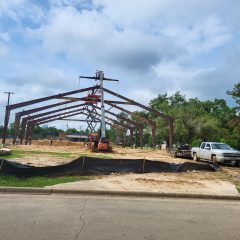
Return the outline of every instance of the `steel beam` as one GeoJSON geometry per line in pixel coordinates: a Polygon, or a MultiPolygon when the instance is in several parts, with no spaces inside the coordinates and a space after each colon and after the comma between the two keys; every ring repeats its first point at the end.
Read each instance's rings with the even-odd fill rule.
{"type": "MultiPolygon", "coordinates": [[[[34,120],[30,120],[28,123],[26,137],[25,144],[27,144],[29,140],[29,138],[31,134],[31,130],[34,124],[35,125],[39,125],[50,122],[58,120],[63,120],[63,117],[58,116],[63,114],[57,114],[59,115],[55,115],[49,116],[48,117],[34,120]]],[[[117,121],[113,120],[109,118],[109,120],[113,121],[115,125],[116,128],[123,130],[122,128],[127,129],[131,129],[131,127],[127,125],[121,123],[117,121]]],[[[81,114],[88,115],[85,113],[81,111],[85,109],[78,109],[78,112],[79,110],[82,112],[79,112],[72,114],[68,114],[76,111],[70,111],[66,113],[64,113],[65,116],[68,117],[77,115],[81,114]]],[[[114,126],[114,125],[108,122],[109,125],[114,126]]]]}
{"type": "MultiPolygon", "coordinates": [[[[136,122],[126,118],[118,115],[110,111],[106,110],[105,110],[106,112],[116,117],[117,118],[123,119],[122,120],[127,122],[133,125],[134,125],[134,126],[139,128],[139,134],[143,133],[143,125],[140,124],[136,122]]],[[[142,149],[143,145],[143,138],[141,135],[140,137],[142,140],[141,142],[140,140],[140,146],[142,149]]],[[[93,106],[96,108],[100,110],[100,108],[96,106],[93,106]]]]}
{"type": "MultiPolygon", "coordinates": [[[[29,116],[22,119],[21,128],[21,134],[20,139],[24,138],[23,137],[26,125],[26,122],[32,119],[37,118],[48,115],[59,112],[64,111],[71,109],[74,109],[75,108],[84,106],[86,104],[77,104],[79,105],[74,105],[72,106],[59,109],[55,110],[42,113],[34,115],[29,116]]],[[[21,142],[23,140],[20,140],[20,144],[21,142]]],[[[15,134],[16,136],[16,133],[15,134]]]]}
{"type": "MultiPolygon", "coordinates": [[[[23,128],[25,126],[25,122],[26,122],[32,119],[37,118],[48,115],[59,112],[64,111],[71,109],[74,109],[75,108],[84,106],[86,104],[77,104],[79,105],[75,105],[63,108],[50,111],[41,113],[39,114],[29,116],[22,119],[22,124],[23,128]]],[[[16,138],[18,134],[19,124],[19,123],[18,119],[19,115],[16,115],[15,121],[15,125],[16,127],[14,132],[13,143],[14,144],[15,144],[16,138]]],[[[22,129],[21,137],[24,130],[24,129],[22,129]]]]}
{"type": "Polygon", "coordinates": [[[36,99],[23,102],[10,105],[9,106],[9,110],[17,109],[18,108],[27,106],[38,103],[43,102],[54,99],[60,99],[58,98],[62,97],[79,93],[88,91],[93,90],[99,87],[97,86],[92,86],[94,87],[90,87],[82,89],[71,91],[63,93],[58,93],[60,94],[53,95],[46,97],[36,99]]]}
{"type": "MultiPolygon", "coordinates": [[[[105,116],[105,118],[111,121],[115,124],[123,126],[125,129],[130,129],[131,131],[132,128],[133,127],[124,123],[122,123],[118,121],[107,116],[105,116]]],[[[101,114],[97,113],[98,116],[101,116],[101,114]]]]}
{"type": "MultiPolygon", "coordinates": [[[[107,124],[112,127],[114,128],[114,127],[119,129],[120,130],[127,129],[122,126],[119,126],[115,124],[115,125],[107,121],[106,120],[106,124],[107,124]]],[[[58,120],[73,121],[85,122],[88,120],[76,119],[72,119],[62,118],[58,120]]],[[[98,120],[92,121],[97,123],[101,122],[101,119],[97,118],[94,118],[98,120]]],[[[82,114],[87,115],[87,114],[82,113],[82,114]]]]}
{"type": "MultiPolygon", "coordinates": [[[[125,121],[139,128],[143,128],[143,125],[140,124],[127,118],[123,117],[112,112],[107,110],[105,110],[105,112],[118,118],[123,120],[124,121],[125,121]]],[[[94,107],[96,108],[100,110],[101,110],[99,107],[95,106],[94,107]]]]}
{"type": "MultiPolygon", "coordinates": [[[[59,120],[71,121],[75,122],[73,121],[80,122],[87,122],[87,120],[79,119],[71,119],[63,118],[59,120]]],[[[98,123],[102,121],[92,121],[98,123]]]]}
{"type": "Polygon", "coordinates": [[[121,95],[112,91],[108,89],[104,88],[104,91],[112,95],[122,99],[128,102],[132,105],[134,105],[146,110],[161,118],[165,120],[168,124],[169,146],[167,147],[171,148],[173,144],[173,121],[174,121],[172,117],[164,114],[153,109],[137,102],[121,95]]]}
{"type": "Polygon", "coordinates": [[[58,114],[52,115],[50,115],[46,117],[36,119],[28,121],[27,124],[27,131],[25,139],[26,139],[25,143],[25,145],[28,140],[27,140],[29,136],[29,129],[28,125],[31,124],[33,124],[39,122],[43,122],[47,121],[49,122],[54,121],[51,119],[55,119],[61,117],[63,116],[61,115],[65,115],[69,117],[70,116],[75,116],[79,114],[79,112],[83,110],[84,109],[76,109],[78,110],[74,110],[58,114]]]}
{"type": "MultiPolygon", "coordinates": [[[[42,119],[32,120],[28,122],[27,127],[26,135],[25,140],[25,146],[28,143],[29,139],[29,138],[31,135],[31,131],[32,127],[36,125],[36,126],[47,123],[52,122],[57,120],[61,120],[62,117],[58,116],[56,116],[50,119],[45,119],[44,121],[42,117],[42,119]]],[[[82,113],[81,111],[83,110],[81,110],[78,112],[70,114],[66,114],[66,117],[70,117],[78,115],[82,113]]]]}
{"type": "Polygon", "coordinates": [[[6,107],[5,117],[4,126],[2,143],[5,144],[7,132],[9,121],[11,110],[17,109],[23,107],[38,103],[43,102],[50,100],[55,99],[59,97],[62,97],[70,95],[88,91],[93,90],[99,88],[98,86],[93,86],[95,87],[92,87],[81,89],[63,93],[58,93],[60,94],[53,95],[46,97],[35,99],[23,102],[10,105],[6,107]]]}
{"type": "MultiPolygon", "coordinates": [[[[69,100],[74,101],[83,101],[96,102],[100,103],[101,101],[100,99],[96,99],[85,97],[81,98],[71,97],[59,97],[59,99],[69,100]]],[[[104,104],[105,103],[120,104],[131,105],[131,104],[125,101],[118,101],[108,100],[104,100],[104,104]]]]}
{"type": "Polygon", "coordinates": [[[151,126],[152,128],[152,145],[154,149],[156,146],[156,122],[151,120],[138,115],[138,114],[125,109],[114,104],[109,103],[107,104],[115,108],[132,116],[137,118],[138,119],[151,126]]]}
{"type": "MultiPolygon", "coordinates": [[[[73,103],[73,101],[67,101],[65,102],[61,102],[53,104],[47,105],[45,106],[32,109],[19,112],[18,111],[15,115],[14,130],[14,137],[18,136],[19,132],[20,123],[21,121],[21,117],[23,117],[23,116],[38,112],[48,109],[56,107],[63,105],[67,105],[68,104],[73,103]]],[[[15,139],[14,142],[12,143],[15,143],[15,139]]]]}
{"type": "MultiPolygon", "coordinates": [[[[122,120],[127,122],[133,125],[134,125],[134,126],[139,128],[139,134],[142,134],[143,132],[143,125],[140,124],[136,122],[126,118],[118,115],[110,111],[106,110],[104,111],[118,118],[122,119],[122,120]]],[[[140,138],[142,138],[142,141],[140,141],[140,145],[142,149],[143,146],[143,138],[141,135],[140,138]]],[[[100,110],[100,108],[96,106],[93,106],[96,108],[100,110]]]]}

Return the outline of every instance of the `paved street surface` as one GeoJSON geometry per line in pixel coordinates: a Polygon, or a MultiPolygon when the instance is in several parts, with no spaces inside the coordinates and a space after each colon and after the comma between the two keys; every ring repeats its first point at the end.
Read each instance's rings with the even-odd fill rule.
{"type": "Polygon", "coordinates": [[[200,239],[235,240],[240,239],[240,202],[234,201],[198,200],[174,199],[160,199],[134,198],[93,196],[55,195],[46,196],[44,195],[13,195],[0,194],[0,240],[38,240],[42,239],[51,240],[69,240],[100,239],[104,240],[123,239],[139,240],[144,239],[164,239],[195,240],[200,239]]]}

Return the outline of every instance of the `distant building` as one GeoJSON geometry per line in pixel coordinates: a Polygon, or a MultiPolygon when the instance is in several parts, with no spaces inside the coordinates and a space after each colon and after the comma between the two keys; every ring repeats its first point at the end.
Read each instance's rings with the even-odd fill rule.
{"type": "Polygon", "coordinates": [[[81,142],[85,142],[88,138],[88,136],[87,135],[75,134],[68,134],[70,135],[66,135],[66,138],[67,140],[77,142],[77,141],[81,142]]]}
{"type": "Polygon", "coordinates": [[[67,140],[77,142],[86,142],[84,141],[88,140],[88,136],[87,135],[79,134],[67,134],[63,132],[60,132],[59,135],[59,139],[63,140],[67,140]]]}
{"type": "Polygon", "coordinates": [[[67,134],[64,132],[59,132],[59,139],[63,140],[67,140],[66,139],[67,134]]]}

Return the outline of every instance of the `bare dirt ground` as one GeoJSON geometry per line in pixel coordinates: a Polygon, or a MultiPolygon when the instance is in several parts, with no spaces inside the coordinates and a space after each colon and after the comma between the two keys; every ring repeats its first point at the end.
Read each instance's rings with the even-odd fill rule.
{"type": "Polygon", "coordinates": [[[60,188],[77,189],[104,190],[132,191],[168,192],[200,193],[209,194],[237,194],[237,191],[235,187],[231,182],[225,181],[219,179],[216,173],[199,172],[195,173],[190,172],[188,173],[159,173],[137,174],[133,174],[115,175],[105,176],[100,179],[79,182],[75,182],[55,185],[53,188],[62,189],[60,188]]]}
{"type": "MultiPolygon", "coordinates": [[[[237,193],[234,183],[240,186],[240,168],[236,168],[227,166],[222,166],[222,172],[205,172],[201,171],[197,172],[177,173],[162,173],[140,174],[128,174],[101,176],[100,179],[86,181],[82,182],[70,183],[64,184],[64,187],[87,189],[110,189],[126,191],[130,190],[135,191],[145,190],[149,191],[174,192],[179,192],[223,194],[237,193]]],[[[176,163],[180,163],[188,161],[194,161],[190,159],[176,158],[171,157],[166,151],[147,149],[132,149],[115,146],[113,153],[92,153],[81,143],[77,143],[54,141],[53,146],[50,146],[50,140],[44,140],[42,141],[33,141],[33,145],[26,145],[8,146],[12,149],[22,150],[25,152],[30,152],[19,158],[12,159],[15,161],[36,166],[45,166],[56,165],[69,162],[82,155],[94,156],[106,158],[136,159],[143,158],[176,163]]],[[[63,185],[55,185],[59,188],[63,187],[63,185]]]]}
{"type": "Polygon", "coordinates": [[[52,147],[49,140],[42,140],[40,141],[33,141],[32,145],[21,145],[9,146],[10,149],[15,149],[20,150],[29,151],[29,156],[25,156],[20,158],[16,160],[33,165],[39,166],[43,166],[56,165],[61,163],[68,162],[82,155],[96,156],[105,158],[136,159],[144,158],[152,160],[161,160],[169,162],[181,163],[192,160],[171,157],[166,151],[149,149],[139,149],[141,148],[134,149],[128,148],[123,148],[115,145],[112,153],[94,153],[88,150],[86,146],[82,143],[77,143],[66,141],[54,141],[52,147]],[[45,154],[38,154],[38,156],[32,156],[31,151],[43,152],[45,154]],[[69,157],[63,156],[62,158],[60,153],[69,154],[69,157]],[[50,153],[59,153],[59,156],[54,156],[50,153]]]}

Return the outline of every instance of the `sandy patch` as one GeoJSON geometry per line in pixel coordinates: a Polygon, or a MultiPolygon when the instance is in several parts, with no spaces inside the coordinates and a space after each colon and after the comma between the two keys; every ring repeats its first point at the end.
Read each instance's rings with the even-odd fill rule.
{"type": "Polygon", "coordinates": [[[217,176],[210,176],[209,177],[210,173],[201,172],[197,173],[179,173],[163,174],[159,173],[141,174],[130,174],[115,176],[113,175],[107,176],[101,179],[85,181],[69,183],[61,184],[53,186],[53,188],[81,189],[100,190],[133,191],[163,192],[170,192],[193,193],[216,194],[237,194],[237,190],[233,184],[229,182],[220,180],[215,177],[217,176]]]}

